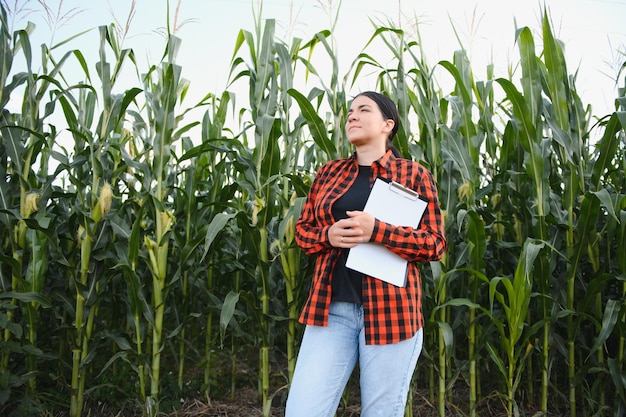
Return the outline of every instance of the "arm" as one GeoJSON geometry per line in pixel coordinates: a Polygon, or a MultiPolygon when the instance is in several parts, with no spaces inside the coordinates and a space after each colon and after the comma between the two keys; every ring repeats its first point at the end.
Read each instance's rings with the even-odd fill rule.
{"type": "Polygon", "coordinates": [[[444,233],[444,225],[442,219],[437,190],[431,173],[424,169],[421,179],[418,192],[429,200],[429,204],[417,229],[409,227],[398,227],[376,220],[370,240],[376,242],[384,244],[388,249],[411,262],[417,261],[422,262],[427,262],[440,259],[448,248],[444,233]]]}
{"type": "Polygon", "coordinates": [[[329,225],[322,226],[315,213],[315,205],[321,187],[322,169],[320,168],[316,174],[314,180],[308,193],[307,198],[299,218],[296,223],[296,232],[295,237],[297,245],[308,255],[313,254],[328,250],[332,247],[329,241],[328,234],[329,225]]]}
{"type": "Polygon", "coordinates": [[[441,259],[447,247],[444,235],[444,227],[438,201],[437,192],[432,176],[428,171],[424,170],[419,182],[418,192],[428,199],[429,203],[418,228],[396,226],[374,218],[371,214],[358,211],[348,213],[352,219],[358,222],[358,229],[362,231],[362,235],[354,238],[360,242],[373,242],[383,244],[390,250],[410,262],[426,262],[441,259]]]}

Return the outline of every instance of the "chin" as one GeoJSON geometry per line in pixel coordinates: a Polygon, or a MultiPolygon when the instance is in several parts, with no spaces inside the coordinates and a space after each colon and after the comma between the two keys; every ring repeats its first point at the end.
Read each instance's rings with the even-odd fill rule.
{"type": "Polygon", "coordinates": [[[348,142],[351,144],[355,146],[358,146],[364,142],[362,141],[357,138],[348,138],[348,142]]]}

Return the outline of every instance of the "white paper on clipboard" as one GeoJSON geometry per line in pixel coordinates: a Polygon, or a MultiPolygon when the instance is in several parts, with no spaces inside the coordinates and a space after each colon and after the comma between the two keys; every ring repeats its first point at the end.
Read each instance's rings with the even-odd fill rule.
{"type": "MultiPolygon", "coordinates": [[[[429,202],[417,193],[393,181],[389,183],[377,177],[363,211],[370,213],[378,220],[398,226],[408,226],[417,228],[429,202]]],[[[346,263],[347,267],[372,277],[377,278],[400,287],[405,285],[408,262],[379,243],[368,242],[359,244],[349,251],[346,263]]]]}

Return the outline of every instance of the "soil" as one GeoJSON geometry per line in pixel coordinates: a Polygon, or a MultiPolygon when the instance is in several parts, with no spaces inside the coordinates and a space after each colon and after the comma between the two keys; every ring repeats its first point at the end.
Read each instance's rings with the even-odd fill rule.
{"type": "MultiPolygon", "coordinates": [[[[191,399],[183,403],[179,409],[169,414],[164,411],[160,416],[167,417],[263,417],[262,403],[258,400],[258,394],[257,389],[241,387],[233,397],[205,400],[191,399]]],[[[429,400],[429,393],[414,389],[412,393],[413,417],[440,417],[437,402],[429,400]]],[[[477,406],[477,415],[481,417],[507,417],[506,405],[500,395],[494,395],[482,400],[477,406]]],[[[350,388],[348,396],[343,399],[335,417],[360,417],[360,412],[358,388],[350,388]]],[[[445,416],[454,417],[464,417],[468,415],[467,392],[454,392],[452,396],[458,400],[454,404],[450,403],[446,404],[445,416]]],[[[141,416],[125,411],[115,410],[114,406],[102,404],[98,407],[92,407],[83,414],[93,417],[137,417],[141,416]]],[[[274,395],[271,407],[271,417],[284,417],[285,389],[279,389],[274,395]]],[[[524,407],[520,406],[519,415],[523,417],[534,417],[544,415],[538,410],[528,405],[524,407]]],[[[548,417],[565,417],[565,414],[548,412],[548,417]]]]}
{"type": "MultiPolygon", "coordinates": [[[[204,397],[190,398],[177,406],[177,410],[162,410],[161,417],[263,417],[263,407],[254,384],[256,374],[245,365],[243,361],[238,361],[240,368],[237,373],[239,377],[233,396],[228,390],[216,388],[213,392],[214,397],[208,400],[204,397]]],[[[440,417],[436,394],[423,387],[413,385],[410,398],[414,417],[440,417]]],[[[358,367],[349,382],[335,417],[360,417],[360,392],[358,382],[358,367]]],[[[507,417],[506,402],[502,394],[494,393],[490,395],[483,395],[477,406],[476,416],[484,417],[507,417]]],[[[469,393],[466,388],[453,388],[448,394],[449,400],[446,404],[445,416],[456,417],[468,417],[468,403],[469,393]]],[[[287,394],[284,375],[273,375],[271,386],[272,401],[270,413],[271,417],[284,417],[284,406],[287,394]]],[[[88,407],[83,414],[92,417],[141,417],[133,413],[116,407],[112,404],[100,404],[96,407],[88,407]]],[[[541,411],[529,404],[520,403],[518,416],[531,417],[542,416],[541,411]]],[[[565,415],[554,412],[548,412],[548,417],[565,417],[565,415]]],[[[216,361],[221,364],[227,361],[216,361]]]]}
{"type": "MultiPolygon", "coordinates": [[[[181,417],[263,417],[262,404],[257,400],[258,396],[255,389],[241,389],[237,393],[236,398],[232,399],[211,400],[207,402],[195,400],[187,402],[175,415],[181,417]]],[[[431,402],[425,394],[414,390],[412,399],[413,407],[413,416],[428,417],[439,417],[438,405],[431,402]]],[[[494,400],[480,405],[480,411],[476,414],[482,417],[506,417],[505,405],[499,400],[494,400]]],[[[359,417],[360,411],[358,397],[353,400],[343,400],[337,412],[336,417],[359,417]]],[[[280,392],[274,398],[271,410],[271,417],[284,417],[284,398],[280,398],[280,392]]],[[[466,408],[447,404],[446,416],[467,416],[466,408]]],[[[530,410],[521,410],[521,416],[536,416],[536,411],[530,410]]]]}
{"type": "MultiPolygon", "coordinates": [[[[246,389],[239,392],[234,400],[226,399],[216,400],[212,400],[208,402],[192,401],[186,404],[181,411],[177,412],[177,416],[193,417],[263,417],[262,406],[257,399],[257,391],[253,389],[246,389]]],[[[358,404],[349,401],[340,405],[337,413],[337,417],[358,417],[360,414],[360,408],[358,404]]],[[[414,408],[414,415],[426,417],[437,416],[435,407],[422,400],[417,401],[416,399],[415,403],[421,403],[418,408],[414,408]]],[[[284,407],[280,404],[273,404],[271,411],[272,417],[284,417],[284,407]]],[[[276,397],[274,403],[280,403],[276,397]]]]}

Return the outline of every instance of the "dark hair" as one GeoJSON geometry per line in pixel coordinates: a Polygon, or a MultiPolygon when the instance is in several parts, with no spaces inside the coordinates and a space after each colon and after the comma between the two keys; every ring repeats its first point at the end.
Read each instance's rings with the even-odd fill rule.
{"type": "Polygon", "coordinates": [[[380,93],[372,91],[364,91],[355,96],[355,98],[361,96],[366,96],[375,102],[379,108],[385,120],[393,119],[394,126],[388,137],[386,148],[391,149],[396,157],[401,157],[400,153],[397,148],[393,144],[393,140],[400,127],[400,122],[399,113],[396,104],[388,97],[380,93]]]}

